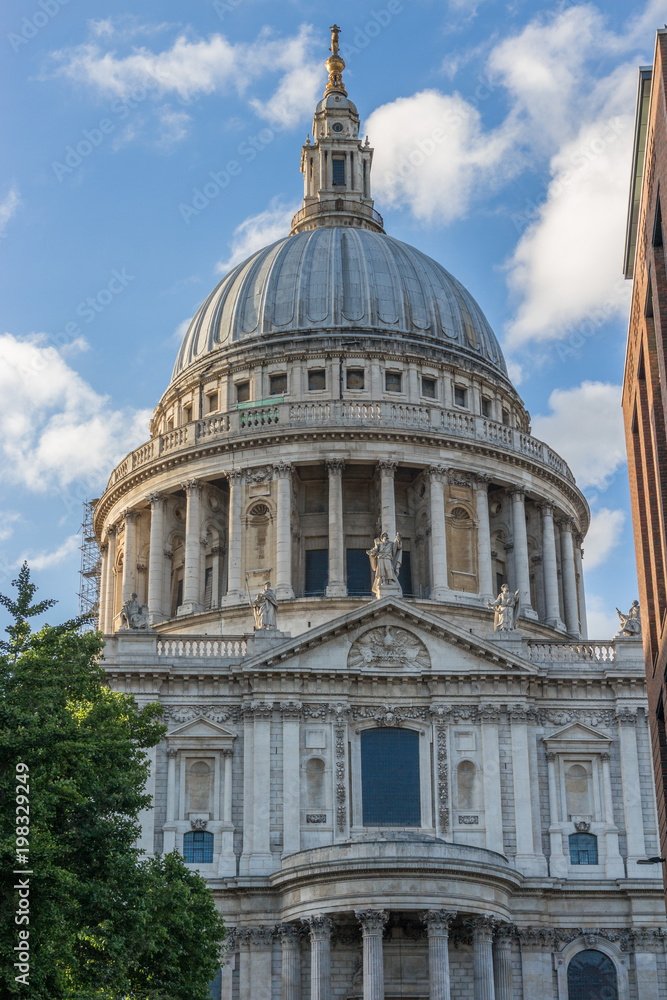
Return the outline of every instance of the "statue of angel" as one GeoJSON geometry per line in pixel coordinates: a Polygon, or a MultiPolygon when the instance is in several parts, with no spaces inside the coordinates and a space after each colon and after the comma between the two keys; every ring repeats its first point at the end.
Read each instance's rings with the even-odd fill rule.
{"type": "Polygon", "coordinates": [[[519,590],[511,593],[507,584],[502,584],[500,593],[494,601],[487,601],[487,607],[495,612],[494,621],[494,631],[510,631],[515,630],[520,611],[519,590]]]}
{"type": "Polygon", "coordinates": [[[616,607],[617,614],[621,623],[621,627],[616,637],[634,637],[641,636],[641,627],[640,606],[638,601],[634,600],[630,609],[627,615],[624,614],[616,607]]]}
{"type": "Polygon", "coordinates": [[[374,539],[374,545],[371,550],[367,550],[374,578],[372,586],[372,591],[377,597],[381,596],[380,587],[388,587],[399,588],[398,577],[402,561],[402,543],[400,533],[396,533],[395,540],[391,542],[386,531],[378,538],[374,539]]]}

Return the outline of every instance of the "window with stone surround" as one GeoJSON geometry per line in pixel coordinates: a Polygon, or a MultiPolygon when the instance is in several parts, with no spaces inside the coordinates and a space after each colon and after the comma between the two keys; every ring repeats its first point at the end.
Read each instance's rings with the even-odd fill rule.
{"type": "Polygon", "coordinates": [[[587,833],[576,833],[569,836],[569,851],[571,864],[576,865],[598,865],[598,859],[597,836],[587,833]]]}
{"type": "Polygon", "coordinates": [[[250,381],[244,381],[236,384],[236,397],[238,403],[246,402],[250,400],[250,381]]]}
{"type": "Polygon", "coordinates": [[[282,395],[286,393],[287,389],[287,373],[279,373],[281,374],[271,375],[269,380],[270,384],[269,391],[270,395],[282,395]]]}
{"type": "Polygon", "coordinates": [[[352,390],[363,390],[365,385],[365,374],[363,369],[352,369],[348,368],[346,372],[346,388],[352,390]]]}
{"type": "Polygon", "coordinates": [[[454,401],[455,405],[460,407],[467,408],[467,392],[466,388],[459,386],[454,386],[454,401]]]}
{"type": "Polygon", "coordinates": [[[213,855],[214,839],[213,834],[206,831],[200,831],[196,830],[185,833],[183,839],[183,852],[186,863],[197,864],[210,864],[213,860],[213,855]]]}
{"type": "Polygon", "coordinates": [[[387,392],[398,393],[402,392],[402,374],[399,372],[385,372],[385,388],[387,392]]]}
{"type": "Polygon", "coordinates": [[[332,186],[345,186],[345,161],[344,157],[332,157],[332,186]]]}
{"type": "Polygon", "coordinates": [[[419,827],[421,823],[419,760],[419,734],[413,730],[380,727],[363,731],[361,735],[361,766],[363,827],[419,827]]]}
{"type": "Polygon", "coordinates": [[[321,391],[326,389],[326,371],[323,369],[319,370],[308,370],[308,391],[321,391]]]}
{"type": "Polygon", "coordinates": [[[610,958],[601,952],[592,949],[579,952],[570,962],[567,974],[568,1000],[618,1000],[619,995],[616,969],[610,958]]]}
{"type": "Polygon", "coordinates": [[[423,397],[435,399],[437,396],[437,383],[434,378],[422,377],[422,388],[421,393],[423,397]]]}

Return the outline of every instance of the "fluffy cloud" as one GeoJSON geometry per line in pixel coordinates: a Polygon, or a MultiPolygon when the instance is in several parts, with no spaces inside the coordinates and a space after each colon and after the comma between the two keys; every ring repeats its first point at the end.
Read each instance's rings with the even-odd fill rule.
{"type": "Polygon", "coordinates": [[[21,204],[21,199],[18,189],[14,186],[12,186],[6,196],[0,203],[0,239],[4,239],[6,232],[6,228],[9,222],[17,212],[21,204]]]}
{"type": "Polygon", "coordinates": [[[262,212],[247,218],[235,229],[230,245],[230,256],[216,265],[216,273],[225,274],[256,251],[288,235],[292,218],[299,207],[300,203],[285,206],[274,198],[268,208],[262,212]]]}
{"type": "MultiPolygon", "coordinates": [[[[265,28],[254,42],[231,42],[223,35],[215,33],[205,40],[180,34],[168,48],[154,52],[146,46],[136,47],[127,55],[120,55],[108,45],[119,40],[108,22],[98,22],[92,39],[79,46],[53,53],[54,68],[50,75],[63,77],[78,85],[93,87],[106,97],[131,98],[134,88],[146,88],[157,99],[172,95],[188,103],[204,95],[235,92],[244,96],[251,86],[267,75],[280,81],[274,93],[262,100],[253,95],[249,101],[262,118],[276,117],[290,126],[312,111],[324,74],[322,60],[313,60],[315,30],[304,24],[293,38],[279,38],[265,28]]],[[[172,111],[172,134],[187,125],[182,117],[174,123],[172,111]]]]}
{"type": "Polygon", "coordinates": [[[588,634],[591,639],[607,642],[615,635],[619,627],[619,621],[615,613],[614,609],[610,608],[607,602],[597,595],[587,593],[586,601],[587,605],[587,612],[588,634]]]}
{"type": "Polygon", "coordinates": [[[18,512],[12,511],[2,511],[0,514],[0,542],[5,541],[11,537],[14,531],[15,524],[20,521],[21,516],[18,512]]]}
{"type": "Polygon", "coordinates": [[[556,389],[549,395],[550,414],[534,416],[532,423],[533,434],[550,444],[570,465],[580,488],[593,487],[604,489],[616,471],[626,462],[625,441],[621,408],[621,386],[608,383],[585,381],[580,385],[570,389],[556,389]]]}
{"type": "Polygon", "coordinates": [[[591,523],[585,541],[585,569],[593,569],[605,562],[612,551],[620,542],[626,518],[623,510],[619,509],[611,510],[604,507],[592,514],[591,523]]]}
{"type": "Polygon", "coordinates": [[[112,466],[127,452],[147,438],[147,427],[151,414],[149,410],[113,410],[107,397],[100,395],[69,366],[43,334],[21,339],[5,332],[0,338],[0,471],[5,481],[22,485],[38,493],[57,487],[63,490],[78,480],[85,480],[90,492],[103,485],[112,466]]]}
{"type": "Polygon", "coordinates": [[[27,552],[22,555],[16,562],[17,567],[21,566],[24,561],[28,562],[31,570],[36,571],[40,571],[51,568],[64,562],[77,552],[81,543],[81,538],[79,534],[73,534],[68,537],[58,548],[50,552],[43,551],[35,553],[27,552]]]}

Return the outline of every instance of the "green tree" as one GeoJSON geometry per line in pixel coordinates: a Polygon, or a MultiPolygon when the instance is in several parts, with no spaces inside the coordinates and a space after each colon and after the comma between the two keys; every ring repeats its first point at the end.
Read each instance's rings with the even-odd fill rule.
{"type": "Polygon", "coordinates": [[[109,690],[99,661],[103,646],[100,634],[81,630],[85,617],[31,632],[30,619],[47,611],[55,601],[32,602],[36,589],[25,563],[13,584],[19,591],[15,600],[0,594],[0,602],[13,619],[0,646],[0,848],[4,873],[10,873],[0,903],[0,991],[4,997],[21,996],[36,1000],[135,1000],[209,1000],[208,984],[215,974],[224,927],[204,880],[175,854],[143,860],[135,846],[139,831],[138,812],[151,802],[143,791],[148,772],[146,749],[158,744],[164,732],[157,703],[139,710],[132,697],[109,690]],[[17,854],[19,822],[15,807],[17,789],[17,763],[28,767],[30,823],[26,857],[17,854]],[[29,869],[29,926],[14,923],[18,897],[13,885],[20,877],[11,872],[29,869]],[[29,931],[30,970],[28,986],[16,981],[15,953],[20,929],[29,931]]]}

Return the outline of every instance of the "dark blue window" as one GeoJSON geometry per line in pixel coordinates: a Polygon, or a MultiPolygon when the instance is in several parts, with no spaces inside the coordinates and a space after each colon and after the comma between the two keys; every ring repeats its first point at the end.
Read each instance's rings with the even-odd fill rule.
{"type": "Polygon", "coordinates": [[[324,594],[328,581],[328,549],[320,550],[307,550],[305,554],[305,596],[324,594]]]}
{"type": "Polygon", "coordinates": [[[211,863],[213,860],[213,853],[214,839],[213,834],[205,831],[194,831],[185,833],[183,847],[185,862],[198,864],[205,863],[211,863]]]}
{"type": "Polygon", "coordinates": [[[401,587],[403,596],[408,596],[412,595],[412,577],[411,570],[410,551],[402,551],[402,561],[398,576],[399,583],[401,587]]]}
{"type": "Polygon", "coordinates": [[[569,836],[569,840],[570,862],[575,865],[598,865],[597,837],[587,833],[576,833],[569,836]]]}
{"type": "Polygon", "coordinates": [[[365,549],[347,549],[346,553],[347,575],[347,586],[349,595],[369,595],[372,593],[371,588],[371,576],[370,561],[365,549]]]}
{"type": "Polygon", "coordinates": [[[334,158],[332,161],[332,180],[333,186],[345,186],[345,162],[343,158],[334,158]]]}
{"type": "Polygon", "coordinates": [[[618,987],[616,970],[611,960],[601,952],[594,950],[585,950],[577,954],[569,964],[567,976],[568,982],[568,1000],[618,1000],[618,987]]]}
{"type": "Polygon", "coordinates": [[[399,827],[420,826],[421,820],[419,774],[419,734],[414,731],[394,728],[377,728],[362,732],[361,739],[363,826],[395,826],[399,827]]]}

